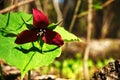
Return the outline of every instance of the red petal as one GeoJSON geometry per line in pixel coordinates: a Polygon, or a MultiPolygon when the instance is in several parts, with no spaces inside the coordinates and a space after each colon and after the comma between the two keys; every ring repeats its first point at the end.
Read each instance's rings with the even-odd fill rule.
{"type": "Polygon", "coordinates": [[[16,44],[23,44],[24,43],[37,41],[38,37],[37,39],[37,33],[33,30],[25,30],[23,31],[18,35],[16,40],[15,41],[16,44]]]}
{"type": "Polygon", "coordinates": [[[45,34],[42,38],[42,40],[46,43],[50,44],[54,44],[58,46],[62,46],[64,43],[64,42],[61,37],[60,34],[57,33],[57,32],[47,29],[45,34]]]}
{"type": "Polygon", "coordinates": [[[49,25],[49,21],[47,16],[42,12],[38,10],[33,8],[33,23],[34,27],[39,28],[44,28],[48,26],[49,25]]]}

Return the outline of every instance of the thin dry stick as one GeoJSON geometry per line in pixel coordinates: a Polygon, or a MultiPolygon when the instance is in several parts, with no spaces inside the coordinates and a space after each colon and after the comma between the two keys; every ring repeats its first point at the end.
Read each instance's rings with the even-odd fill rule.
{"type": "Polygon", "coordinates": [[[25,0],[27,1],[23,1],[13,5],[6,8],[2,10],[0,10],[0,13],[5,13],[10,11],[20,6],[33,2],[35,0],[25,0]]]}
{"type": "Polygon", "coordinates": [[[111,3],[115,1],[116,0],[110,0],[106,1],[103,5],[102,3],[101,8],[104,8],[111,4],[111,3]]]}
{"type": "Polygon", "coordinates": [[[85,50],[84,57],[83,61],[84,59],[84,74],[85,80],[89,80],[89,74],[88,65],[87,61],[89,56],[89,45],[88,45],[90,42],[92,30],[93,25],[92,22],[92,0],[88,0],[88,21],[87,34],[87,44],[85,50]]]}
{"type": "Polygon", "coordinates": [[[59,6],[58,0],[53,0],[53,4],[56,12],[57,14],[57,22],[63,20],[62,15],[62,13],[59,6]]]}
{"type": "Polygon", "coordinates": [[[74,24],[77,17],[77,13],[79,9],[80,3],[81,5],[81,0],[78,0],[77,3],[73,16],[69,29],[70,33],[72,31],[73,27],[74,24]]]}

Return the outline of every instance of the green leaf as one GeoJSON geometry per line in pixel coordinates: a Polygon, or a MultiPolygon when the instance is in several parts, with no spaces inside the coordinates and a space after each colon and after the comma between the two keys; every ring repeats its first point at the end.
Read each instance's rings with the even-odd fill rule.
{"type": "Polygon", "coordinates": [[[54,59],[60,55],[61,51],[60,47],[59,47],[52,45],[44,44],[42,54],[41,52],[40,48],[39,50],[40,47],[38,42],[34,42],[34,46],[30,43],[25,44],[21,45],[16,45],[14,42],[15,38],[7,38],[0,35],[0,45],[1,43],[0,48],[1,48],[0,53],[0,58],[1,58],[11,65],[15,66],[20,69],[22,76],[23,77],[29,70],[34,69],[35,69],[44,65],[48,65],[53,62],[54,59]]]}
{"type": "Polygon", "coordinates": [[[97,10],[101,10],[103,8],[99,5],[93,5],[93,8],[97,10]]]}
{"type": "Polygon", "coordinates": [[[102,6],[102,2],[97,2],[93,4],[92,7],[97,10],[101,10],[102,8],[101,4],[102,6]]]}
{"type": "Polygon", "coordinates": [[[11,32],[9,31],[16,33],[17,34],[23,30],[28,28],[26,26],[25,24],[21,18],[22,16],[24,19],[24,20],[30,23],[32,23],[32,17],[31,19],[32,15],[21,12],[15,13],[10,12],[12,13],[8,13],[4,15],[0,15],[0,28],[4,28],[6,31],[11,32]]]}
{"type": "Polygon", "coordinates": [[[4,20],[0,20],[0,48],[1,48],[0,53],[0,58],[2,59],[9,64],[18,68],[21,72],[21,77],[23,78],[24,76],[29,70],[38,68],[44,65],[48,65],[53,62],[55,58],[59,56],[61,53],[61,48],[54,45],[45,44],[44,42],[44,45],[42,47],[43,50],[41,52],[41,47],[39,42],[27,43],[22,45],[18,45],[14,43],[14,42],[16,38],[17,37],[9,36],[5,36],[9,34],[15,33],[13,34],[17,34],[26,29],[27,29],[26,26],[21,18],[21,15],[24,19],[24,20],[28,22],[29,23],[31,23],[32,19],[31,21],[31,16],[32,15],[21,12],[17,12],[19,13],[9,13],[4,15],[0,15],[0,19],[2,18],[4,20]],[[3,35],[4,33],[5,35],[3,35]]]}
{"type": "Polygon", "coordinates": [[[82,41],[82,40],[73,34],[64,29],[63,27],[58,26],[53,30],[59,33],[62,37],[65,42],[74,41],[82,41]]]}
{"type": "Polygon", "coordinates": [[[52,24],[49,24],[47,28],[52,30],[56,28],[57,26],[58,25],[54,23],[50,23],[52,24]]]}

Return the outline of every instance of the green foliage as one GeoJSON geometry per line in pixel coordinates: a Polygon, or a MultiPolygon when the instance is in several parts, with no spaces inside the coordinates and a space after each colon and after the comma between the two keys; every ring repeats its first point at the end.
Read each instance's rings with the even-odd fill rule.
{"type": "MultiPolygon", "coordinates": [[[[74,80],[84,80],[84,76],[83,73],[84,71],[83,66],[83,62],[82,55],[79,53],[77,53],[75,57],[76,58],[64,59],[64,61],[61,61],[55,60],[53,64],[50,65],[49,70],[48,70],[48,67],[43,69],[46,70],[47,68],[48,72],[50,72],[51,67],[52,69],[52,71],[54,66],[55,73],[58,72],[60,73],[57,73],[62,75],[62,77],[68,78],[74,80]]],[[[109,62],[113,60],[114,59],[109,58],[111,59],[99,60],[95,62],[91,59],[88,59],[89,74],[92,78],[93,74],[96,70],[97,69],[99,69],[103,67],[109,63],[109,62]]],[[[53,70],[52,72],[53,74],[53,70]]],[[[46,74],[48,74],[47,72],[46,74]]]]}
{"type": "MultiPolygon", "coordinates": [[[[53,45],[45,44],[44,42],[44,46],[41,41],[42,40],[39,40],[35,42],[28,43],[20,45],[15,44],[14,42],[16,38],[17,34],[18,34],[22,31],[31,27],[32,27],[32,16],[31,14],[27,14],[22,12],[19,12],[15,13],[9,13],[4,15],[0,14],[0,50],[0,58],[1,58],[9,64],[15,66],[20,69],[21,73],[21,77],[23,78],[24,76],[29,70],[38,68],[39,67],[46,65],[48,65],[53,62],[55,58],[60,56],[61,52],[61,48],[56,46],[57,45],[53,45]],[[41,49],[41,45],[42,43],[42,47],[41,49]]],[[[64,29],[58,26],[56,26],[58,27],[54,30],[60,33],[62,37],[65,41],[80,40],[76,36],[68,32],[64,29]],[[67,37],[70,36],[72,37],[67,37]]]]}
{"type": "Polygon", "coordinates": [[[102,9],[101,5],[102,7],[102,1],[94,1],[93,4],[93,8],[97,10],[101,10],[102,9]]]}
{"type": "Polygon", "coordinates": [[[1,48],[0,53],[0,58],[4,59],[5,61],[11,65],[15,66],[20,69],[20,70],[22,74],[22,78],[25,74],[25,73],[32,69],[40,67],[44,65],[47,65],[53,62],[54,58],[59,56],[61,52],[61,49],[56,47],[57,46],[52,45],[52,48],[51,45],[45,44],[44,43],[43,50],[41,53],[40,48],[40,47],[38,43],[36,42],[35,42],[33,47],[33,44],[30,43],[22,45],[17,45],[14,43],[14,39],[10,38],[6,38],[8,39],[4,38],[6,37],[0,36],[1,37],[0,40],[0,45],[1,43],[0,48],[1,48]]]}
{"type": "Polygon", "coordinates": [[[97,10],[101,10],[102,8],[100,4],[95,4],[94,3],[93,8],[97,10]]]}
{"type": "Polygon", "coordinates": [[[58,26],[53,30],[59,33],[62,37],[65,42],[76,41],[83,41],[81,39],[77,37],[73,34],[72,34],[64,29],[63,27],[58,26]]]}
{"type": "Polygon", "coordinates": [[[112,60],[114,59],[110,58],[103,61],[104,60],[98,60],[96,64],[97,67],[100,68],[104,67],[106,65],[111,61],[114,61],[112,60]]]}
{"type": "Polygon", "coordinates": [[[52,24],[48,25],[48,29],[54,30],[57,26],[55,23],[50,23],[52,24]]]}
{"type": "MultiPolygon", "coordinates": [[[[61,69],[61,72],[64,77],[69,78],[73,80],[77,80],[79,76],[79,79],[81,75],[82,76],[83,76],[83,74],[79,74],[83,72],[83,62],[82,57],[80,53],[77,53],[76,57],[73,59],[74,58],[66,59],[65,60],[61,62],[57,61],[55,61],[54,65],[59,69],[61,69]],[[58,68],[58,66],[59,66],[59,67],[58,68]]],[[[84,77],[81,77],[82,80],[83,78],[84,77]]]]}

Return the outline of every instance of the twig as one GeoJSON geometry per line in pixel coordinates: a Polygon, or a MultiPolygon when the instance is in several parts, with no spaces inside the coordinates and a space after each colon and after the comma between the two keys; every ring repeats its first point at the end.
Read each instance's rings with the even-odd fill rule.
{"type": "Polygon", "coordinates": [[[57,22],[63,20],[62,15],[62,13],[59,6],[58,0],[53,0],[53,4],[56,12],[57,14],[57,22]]]}
{"type": "Polygon", "coordinates": [[[77,3],[73,16],[69,29],[70,33],[72,31],[73,27],[74,24],[77,17],[77,13],[79,9],[80,3],[81,5],[81,0],[78,0],[77,3]]]}
{"type": "Polygon", "coordinates": [[[18,7],[32,2],[36,0],[25,0],[27,1],[23,1],[13,5],[6,8],[2,10],[0,10],[0,13],[5,13],[10,11],[18,7]]]}
{"type": "MultiPolygon", "coordinates": [[[[111,3],[115,1],[116,0],[109,0],[107,1],[99,7],[101,7],[101,9],[102,9],[106,7],[111,4],[111,3]]],[[[84,11],[86,12],[83,12],[77,15],[78,18],[79,16],[79,18],[88,14],[88,11],[84,11]]],[[[92,10],[93,13],[95,10],[92,10]]]]}
{"type": "Polygon", "coordinates": [[[89,52],[90,48],[89,50],[89,45],[88,45],[90,42],[92,30],[93,25],[92,22],[92,0],[88,0],[88,21],[87,34],[87,43],[84,54],[84,60],[83,58],[84,62],[84,72],[85,80],[89,80],[89,74],[88,65],[87,61],[89,56],[89,52]]]}
{"type": "Polygon", "coordinates": [[[103,5],[102,3],[101,8],[104,8],[111,4],[111,3],[115,1],[116,0],[110,0],[106,1],[103,5]]]}

